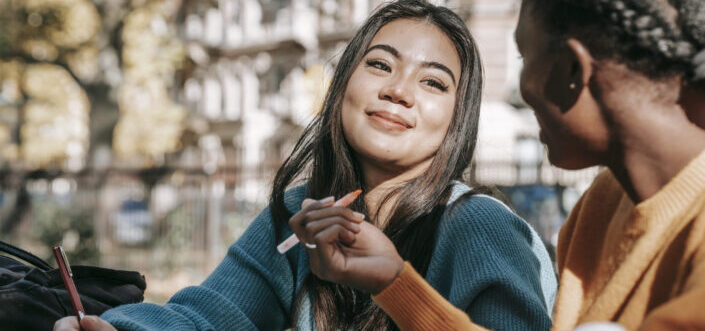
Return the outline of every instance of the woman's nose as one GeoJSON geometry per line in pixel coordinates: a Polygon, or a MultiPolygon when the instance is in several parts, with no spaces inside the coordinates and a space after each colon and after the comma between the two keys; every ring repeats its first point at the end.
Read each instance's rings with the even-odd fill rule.
{"type": "Polygon", "coordinates": [[[381,99],[390,101],[394,103],[400,104],[408,108],[413,107],[415,100],[413,88],[413,82],[411,79],[404,77],[397,77],[391,79],[389,83],[380,90],[379,97],[381,99]]]}

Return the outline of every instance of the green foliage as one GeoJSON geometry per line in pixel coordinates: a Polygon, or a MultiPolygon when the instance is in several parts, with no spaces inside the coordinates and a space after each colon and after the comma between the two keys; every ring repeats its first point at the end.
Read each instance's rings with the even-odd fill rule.
{"type": "MultiPolygon", "coordinates": [[[[98,265],[100,258],[100,253],[98,249],[91,209],[85,208],[76,208],[75,204],[61,199],[69,199],[50,196],[33,197],[31,210],[32,214],[34,233],[39,241],[48,247],[59,245],[63,246],[71,265],[84,264],[98,265]]],[[[51,256],[41,256],[51,262],[55,259],[51,256]]]]}

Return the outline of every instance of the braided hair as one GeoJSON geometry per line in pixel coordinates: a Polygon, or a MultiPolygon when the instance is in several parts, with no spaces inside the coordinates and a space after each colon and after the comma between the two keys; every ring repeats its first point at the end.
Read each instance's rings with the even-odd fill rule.
{"type": "Polygon", "coordinates": [[[554,42],[564,41],[568,36],[576,38],[588,46],[595,57],[599,59],[612,58],[624,63],[632,69],[641,72],[654,79],[677,74],[681,75],[689,82],[705,82],[705,1],[701,0],[524,0],[543,22],[554,42]]]}

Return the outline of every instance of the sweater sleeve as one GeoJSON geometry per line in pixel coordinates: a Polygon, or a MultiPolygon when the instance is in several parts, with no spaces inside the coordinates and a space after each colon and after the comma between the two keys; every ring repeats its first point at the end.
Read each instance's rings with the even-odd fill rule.
{"type": "Polygon", "coordinates": [[[391,285],[373,299],[389,314],[402,330],[481,330],[485,328],[500,330],[548,330],[551,325],[550,314],[556,289],[555,275],[545,248],[529,225],[496,200],[485,196],[474,196],[452,210],[445,222],[441,224],[433,257],[424,281],[409,265],[391,285]]]}
{"type": "Polygon", "coordinates": [[[401,330],[409,331],[424,330],[487,330],[472,322],[466,313],[454,306],[427,283],[407,261],[401,273],[390,285],[377,295],[372,297],[376,304],[390,316],[401,330]]]}
{"type": "Polygon", "coordinates": [[[288,326],[288,314],[292,305],[295,284],[291,265],[285,256],[277,253],[272,222],[267,209],[255,219],[238,241],[230,247],[223,261],[201,285],[188,287],[178,292],[163,306],[146,303],[124,305],[107,311],[100,316],[120,330],[281,330],[288,326]]]}

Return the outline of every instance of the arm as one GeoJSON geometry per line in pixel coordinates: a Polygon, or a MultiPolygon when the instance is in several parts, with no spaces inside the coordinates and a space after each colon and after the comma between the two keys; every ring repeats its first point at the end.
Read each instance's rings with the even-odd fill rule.
{"type": "Polygon", "coordinates": [[[266,210],[257,217],[238,241],[230,247],[225,258],[210,276],[199,286],[188,287],[178,292],[163,306],[145,303],[122,306],[106,311],[101,317],[119,329],[136,330],[201,330],[206,329],[229,330],[253,330],[257,329],[280,330],[287,326],[289,313],[294,300],[295,286],[290,264],[286,256],[276,253],[273,227],[269,212],[266,210]]]}
{"type": "Polygon", "coordinates": [[[471,321],[466,313],[453,305],[428,284],[418,272],[412,267],[410,263],[406,262],[399,276],[387,287],[382,292],[371,297],[394,321],[401,330],[487,330],[471,321]]]}

